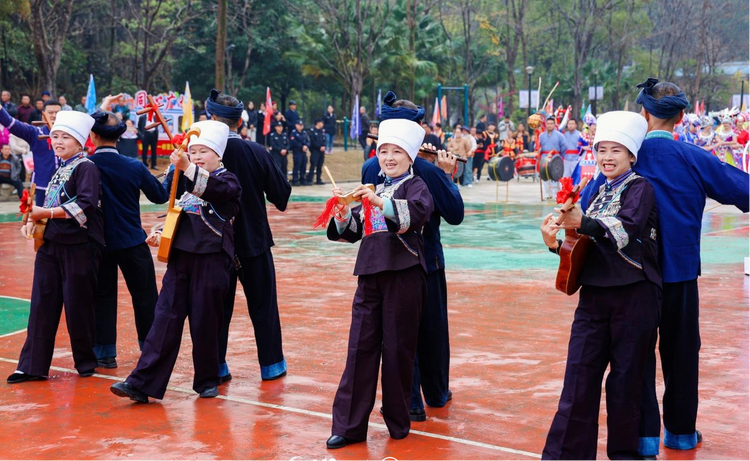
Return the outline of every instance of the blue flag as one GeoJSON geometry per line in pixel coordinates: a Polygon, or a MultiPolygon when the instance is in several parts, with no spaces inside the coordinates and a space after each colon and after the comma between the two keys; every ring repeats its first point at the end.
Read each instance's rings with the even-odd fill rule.
{"type": "Polygon", "coordinates": [[[94,79],[92,73],[90,76],[89,84],[86,96],[86,108],[89,115],[93,114],[97,109],[97,100],[94,79]]]}
{"type": "Polygon", "coordinates": [[[361,123],[359,113],[359,98],[357,94],[352,110],[352,117],[350,131],[350,138],[357,139],[361,133],[361,123]]]}
{"type": "Polygon", "coordinates": [[[376,118],[380,118],[382,114],[382,90],[379,89],[378,92],[377,103],[375,111],[376,118]]]}

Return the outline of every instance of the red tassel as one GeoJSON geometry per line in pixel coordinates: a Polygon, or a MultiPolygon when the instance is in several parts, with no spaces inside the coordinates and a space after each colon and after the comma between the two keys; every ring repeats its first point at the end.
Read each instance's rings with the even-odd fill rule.
{"type": "Polygon", "coordinates": [[[557,203],[561,204],[566,202],[568,198],[573,197],[572,203],[576,203],[579,198],[579,193],[572,194],[573,190],[572,178],[568,177],[560,178],[561,190],[557,194],[556,199],[557,203]]]}
{"type": "Polygon", "coordinates": [[[28,212],[31,207],[28,202],[29,197],[29,193],[28,190],[23,190],[22,196],[20,199],[20,204],[19,209],[21,214],[26,214],[24,213],[28,212]]]}
{"type": "Polygon", "coordinates": [[[323,227],[327,226],[330,219],[334,215],[334,210],[338,204],[338,197],[334,196],[327,201],[324,211],[319,215],[314,224],[313,228],[319,227],[323,227]]]}
{"type": "Polygon", "coordinates": [[[364,197],[362,200],[362,208],[364,215],[364,235],[367,236],[371,235],[373,231],[372,218],[372,208],[370,202],[368,198],[364,197]]]}
{"type": "Polygon", "coordinates": [[[51,137],[49,137],[48,139],[47,137],[48,149],[51,150],[52,150],[51,139],[51,137]]]}

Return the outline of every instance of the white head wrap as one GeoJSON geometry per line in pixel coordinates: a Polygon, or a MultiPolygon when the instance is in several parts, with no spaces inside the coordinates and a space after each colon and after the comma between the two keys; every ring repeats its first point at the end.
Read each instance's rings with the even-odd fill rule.
{"type": "Polygon", "coordinates": [[[597,129],[594,141],[594,149],[601,141],[609,141],[618,143],[626,147],[635,157],[637,162],[638,152],[645,137],[648,129],[648,124],[645,118],[639,114],[633,112],[623,111],[612,111],[599,116],[597,120],[597,129]]]}
{"type": "Polygon", "coordinates": [[[211,149],[221,158],[223,157],[228,138],[229,130],[228,126],[224,123],[212,120],[207,120],[194,123],[191,127],[200,128],[200,136],[191,136],[189,143],[188,148],[198,145],[205,146],[211,149]]]}
{"type": "Polygon", "coordinates": [[[407,152],[412,161],[416,158],[425,136],[425,131],[420,124],[406,119],[389,119],[380,123],[377,147],[378,151],[383,144],[393,144],[399,146],[407,152]]]}
{"type": "Polygon", "coordinates": [[[92,117],[85,113],[74,111],[61,111],[57,113],[55,122],[50,132],[61,131],[73,136],[80,144],[82,148],[84,147],[95,121],[92,117]]]}

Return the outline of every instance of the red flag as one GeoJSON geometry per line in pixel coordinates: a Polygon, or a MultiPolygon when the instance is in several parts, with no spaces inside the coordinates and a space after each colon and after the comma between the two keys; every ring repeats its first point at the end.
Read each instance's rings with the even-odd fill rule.
{"type": "Polygon", "coordinates": [[[274,114],[273,106],[270,89],[271,88],[267,87],[266,104],[266,110],[264,122],[263,131],[264,136],[269,134],[271,130],[271,122],[273,118],[274,114]]]}

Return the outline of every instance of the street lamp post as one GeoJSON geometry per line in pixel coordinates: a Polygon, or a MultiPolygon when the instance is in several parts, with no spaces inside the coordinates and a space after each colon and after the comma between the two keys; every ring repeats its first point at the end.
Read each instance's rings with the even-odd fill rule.
{"type": "Polygon", "coordinates": [[[534,67],[532,66],[527,66],[525,69],[528,76],[528,99],[527,116],[530,117],[531,113],[531,77],[533,73],[534,67]]]}
{"type": "Polygon", "coordinates": [[[598,69],[594,69],[594,96],[592,106],[592,113],[595,117],[597,113],[596,107],[596,104],[598,93],[597,81],[598,69]]]}

